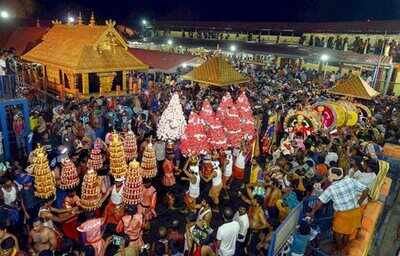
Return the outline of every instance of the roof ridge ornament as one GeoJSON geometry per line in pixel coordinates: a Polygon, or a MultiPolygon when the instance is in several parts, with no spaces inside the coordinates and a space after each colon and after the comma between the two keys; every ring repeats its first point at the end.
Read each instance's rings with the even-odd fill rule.
{"type": "Polygon", "coordinates": [[[111,19],[107,20],[105,22],[108,27],[114,27],[116,25],[116,21],[114,21],[111,19]]]}
{"type": "Polygon", "coordinates": [[[79,13],[78,20],[78,25],[83,25],[82,15],[80,11],[79,13]]]}
{"type": "Polygon", "coordinates": [[[62,23],[62,21],[57,19],[53,20],[52,19],[52,24],[55,25],[61,25],[62,23]]]}
{"type": "Polygon", "coordinates": [[[94,12],[92,11],[90,20],[89,25],[90,26],[95,26],[96,24],[94,14],[94,12]]]}

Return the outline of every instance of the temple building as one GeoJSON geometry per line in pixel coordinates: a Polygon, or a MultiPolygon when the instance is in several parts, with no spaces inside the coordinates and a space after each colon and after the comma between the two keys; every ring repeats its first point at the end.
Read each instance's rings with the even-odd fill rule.
{"type": "Polygon", "coordinates": [[[128,47],[126,42],[115,29],[115,22],[111,20],[106,21],[106,25],[96,25],[93,13],[88,25],[83,24],[81,15],[79,16],[77,24],[63,24],[57,20],[53,21],[53,26],[43,37],[41,43],[22,56],[25,61],[41,65],[40,74],[37,75],[46,89],[52,90],[58,93],[83,97],[87,97],[90,95],[108,95],[119,94],[127,91],[127,80],[129,72],[134,71],[147,70],[148,66],[128,52],[128,47]]]}

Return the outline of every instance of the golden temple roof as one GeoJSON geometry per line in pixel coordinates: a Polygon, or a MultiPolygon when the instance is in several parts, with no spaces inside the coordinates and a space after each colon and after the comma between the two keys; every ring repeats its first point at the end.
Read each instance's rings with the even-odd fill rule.
{"type": "Polygon", "coordinates": [[[360,77],[358,76],[352,75],[348,79],[344,79],[337,82],[336,86],[329,90],[327,91],[333,94],[341,95],[351,97],[370,100],[374,97],[379,95],[379,92],[378,92],[374,89],[364,80],[360,77]]]}
{"type": "Polygon", "coordinates": [[[206,61],[201,65],[182,77],[183,79],[197,82],[210,85],[221,86],[226,86],[234,84],[238,84],[248,82],[249,80],[246,76],[237,71],[230,63],[221,56],[214,56],[206,61]]]}
{"type": "Polygon", "coordinates": [[[105,72],[127,70],[140,70],[147,69],[147,66],[127,51],[127,44],[114,28],[115,23],[107,20],[106,25],[80,25],[60,24],[56,23],[43,38],[41,43],[22,56],[23,59],[32,62],[59,67],[64,70],[76,73],[105,72]]]}

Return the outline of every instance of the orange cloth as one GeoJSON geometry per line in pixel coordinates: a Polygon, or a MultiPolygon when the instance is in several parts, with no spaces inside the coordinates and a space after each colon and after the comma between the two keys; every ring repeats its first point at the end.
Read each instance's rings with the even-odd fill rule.
{"type": "Polygon", "coordinates": [[[156,189],[152,186],[151,186],[147,188],[143,187],[143,198],[142,202],[139,206],[138,208],[138,212],[143,214],[146,221],[148,221],[152,219],[157,216],[155,210],[157,199],[157,193],[156,189]]]}
{"type": "Polygon", "coordinates": [[[124,209],[123,207],[119,207],[110,201],[107,205],[104,211],[105,224],[118,224],[122,218],[124,214],[124,209]]]}
{"type": "Polygon", "coordinates": [[[361,208],[356,208],[351,210],[345,211],[339,211],[335,212],[333,220],[333,231],[340,234],[345,235],[350,235],[357,231],[357,229],[361,227],[362,213],[361,208]]]}
{"type": "Polygon", "coordinates": [[[93,246],[95,250],[95,255],[98,256],[103,256],[105,247],[104,249],[105,242],[102,238],[102,231],[103,219],[99,218],[95,219],[92,219],[85,222],[80,225],[77,229],[80,232],[84,234],[85,240],[84,238],[85,243],[93,246]]]}
{"type": "Polygon", "coordinates": [[[322,163],[323,164],[320,164],[316,165],[315,170],[317,175],[321,176],[325,176],[323,177],[327,176],[328,170],[327,166],[326,165],[322,163]]]}
{"type": "Polygon", "coordinates": [[[117,228],[117,232],[124,233],[128,235],[130,240],[130,246],[136,246],[140,248],[144,243],[142,239],[143,218],[142,214],[136,214],[132,216],[128,215],[127,215],[123,217],[122,218],[118,224],[117,228]]]}
{"type": "Polygon", "coordinates": [[[244,169],[242,169],[234,165],[233,168],[233,175],[234,179],[241,181],[244,179],[244,169]]]}
{"type": "Polygon", "coordinates": [[[166,187],[170,187],[174,185],[175,185],[176,182],[174,174],[174,165],[172,161],[168,159],[164,160],[162,168],[163,168],[164,175],[162,179],[162,184],[166,187]]]}

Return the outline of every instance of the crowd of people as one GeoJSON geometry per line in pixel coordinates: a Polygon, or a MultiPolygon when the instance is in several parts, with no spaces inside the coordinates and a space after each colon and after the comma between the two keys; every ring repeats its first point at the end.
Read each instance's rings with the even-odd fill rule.
{"type": "MultiPolygon", "coordinates": [[[[335,254],[345,256],[345,246],[350,236],[360,228],[362,206],[367,200],[368,190],[373,185],[378,169],[378,160],[383,158],[382,147],[385,141],[399,143],[400,122],[399,101],[393,97],[378,97],[366,103],[374,113],[372,117],[354,127],[339,128],[333,133],[323,130],[306,134],[286,130],[282,123],[290,109],[302,109],[317,102],[334,98],[323,90],[317,79],[322,76],[317,72],[288,66],[282,67],[271,66],[264,70],[255,70],[243,63],[236,63],[252,77],[252,82],[245,88],[229,87],[232,96],[235,100],[241,91],[245,91],[251,103],[254,115],[261,120],[261,125],[257,128],[260,154],[254,156],[251,143],[243,142],[240,147],[187,158],[181,154],[178,141],[170,149],[167,142],[156,139],[158,121],[173,92],[179,93],[185,115],[200,110],[203,99],[207,98],[213,107],[217,106],[225,92],[186,84],[179,80],[171,86],[158,83],[143,87],[139,94],[128,96],[91,98],[87,100],[69,100],[51,109],[41,105],[33,109],[30,118],[33,145],[41,144],[47,149],[50,166],[58,185],[60,181],[61,155],[67,154],[76,166],[81,179],[88,171],[87,162],[94,142],[103,144],[101,153],[105,163],[98,173],[102,181],[102,205],[97,211],[86,211],[80,207],[80,189],[64,190],[57,187],[56,197],[45,200],[35,198],[30,166],[32,159],[23,149],[26,145],[18,143],[19,154],[10,162],[0,165],[0,250],[2,255],[108,255],[220,255],[224,256],[243,255],[266,255],[274,231],[300,202],[304,202],[308,218],[302,220],[290,246],[289,256],[306,255],[309,245],[318,246],[318,236],[331,231],[316,227],[313,221],[333,210],[335,214],[332,223],[335,240],[335,254]],[[143,179],[143,200],[140,205],[124,205],[121,199],[124,180],[111,178],[107,148],[107,134],[113,131],[123,134],[130,130],[134,132],[137,139],[139,161],[147,144],[153,142],[159,171],[154,179],[143,179]]],[[[16,133],[22,124],[15,120],[16,133]]]]}

